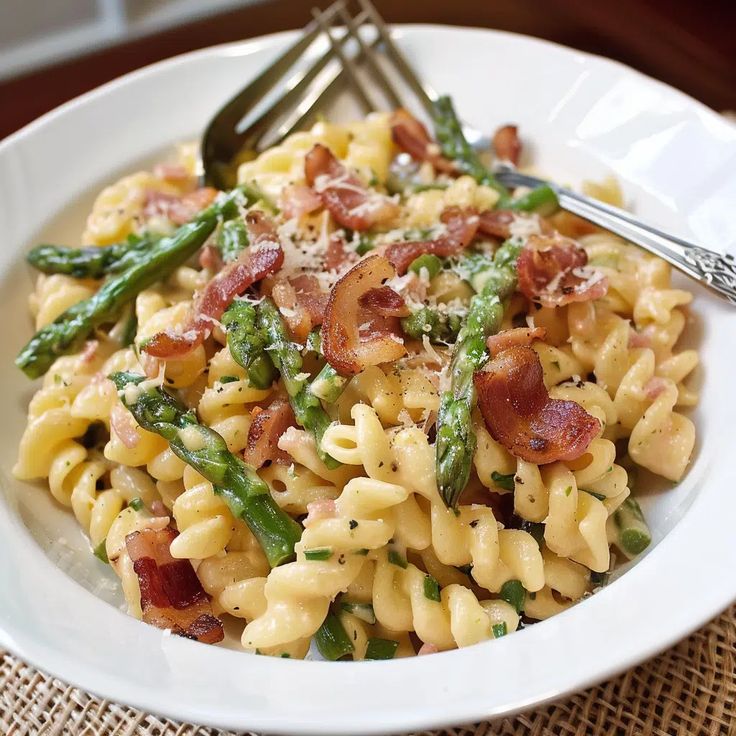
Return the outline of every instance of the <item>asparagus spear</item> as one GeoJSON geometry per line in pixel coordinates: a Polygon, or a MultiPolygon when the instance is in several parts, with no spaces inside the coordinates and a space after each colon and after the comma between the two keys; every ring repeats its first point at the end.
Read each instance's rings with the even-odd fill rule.
{"type": "Polygon", "coordinates": [[[613,520],[617,534],[617,545],[628,557],[632,558],[642,553],[651,543],[651,534],[638,502],[630,495],[613,514],[613,520]]]}
{"type": "Polygon", "coordinates": [[[123,272],[111,278],[91,297],[72,306],[53,322],[37,332],[16,358],[16,365],[24,371],[29,378],[37,378],[45,373],[57,357],[79,349],[89,334],[100,325],[114,320],[126,303],[130,301],[142,290],[164,278],[200,248],[213,231],[221,214],[229,207],[235,207],[235,202],[243,197],[240,189],[232,192],[198,214],[196,218],[179,228],[172,236],[161,239],[138,258],[123,272]]]}
{"type": "Polygon", "coordinates": [[[334,403],[339,398],[349,381],[349,378],[342,376],[327,362],[325,365],[309,386],[309,391],[318,398],[330,403],[334,403]]]}
{"type": "Polygon", "coordinates": [[[455,340],[461,327],[462,318],[459,314],[440,311],[427,305],[416,310],[410,315],[401,320],[402,329],[407,336],[416,339],[422,339],[426,334],[432,343],[449,343],[455,340]]]}
{"type": "Polygon", "coordinates": [[[262,389],[268,388],[273,382],[276,376],[274,365],[265,349],[267,342],[263,332],[256,326],[256,311],[254,305],[242,300],[235,300],[224,313],[221,322],[227,329],[227,339],[231,354],[237,363],[246,369],[250,383],[257,388],[262,389]]]}
{"type": "Polygon", "coordinates": [[[298,347],[292,343],[275,305],[270,299],[264,299],[257,306],[257,325],[263,332],[267,341],[267,349],[273,362],[281,374],[297,422],[314,435],[319,456],[330,469],[341,465],[321,449],[321,440],[331,421],[321,404],[319,398],[309,390],[308,375],[302,372],[302,358],[298,347]]]}
{"type": "Polygon", "coordinates": [[[131,412],[140,426],[165,438],[174,453],[213,484],[215,493],[223,497],[234,516],[245,521],[261,545],[270,565],[274,567],[292,559],[294,554],[294,546],[301,536],[301,527],[294,520],[278,507],[270,495],[268,486],[257,474],[255,470],[229,451],[223,438],[216,431],[198,423],[196,416],[167,391],[157,386],[145,387],[145,376],[124,372],[119,372],[110,376],[117,388],[122,401],[131,412]]]}
{"type": "Polygon", "coordinates": [[[27,261],[38,270],[48,274],[63,274],[78,278],[99,279],[110,273],[116,273],[126,269],[139,257],[161,239],[160,235],[146,234],[142,236],[131,235],[124,241],[107,246],[75,248],[44,244],[35,247],[27,254],[27,261]]]}
{"type": "Polygon", "coordinates": [[[454,160],[463,172],[473,177],[481,184],[489,186],[496,190],[503,197],[508,195],[508,190],[494,177],[492,173],[481,161],[477,152],[467,141],[449,96],[441,96],[434,103],[434,123],[436,136],[444,156],[454,160]]]}
{"type": "Polygon", "coordinates": [[[248,246],[249,242],[248,234],[244,221],[240,218],[234,218],[223,223],[217,237],[217,245],[224,263],[228,263],[236,260],[241,252],[248,246]]]}
{"type": "Polygon", "coordinates": [[[467,482],[477,441],[472,429],[471,415],[476,399],[473,384],[473,373],[481,368],[488,358],[486,338],[498,331],[503,315],[503,301],[510,296],[516,285],[515,261],[521,248],[520,244],[508,241],[498,249],[485,270],[485,284],[482,290],[472,298],[465,324],[459,332],[450,366],[451,388],[442,395],[437,424],[436,460],[437,480],[441,495],[449,507],[454,507],[467,482]]]}

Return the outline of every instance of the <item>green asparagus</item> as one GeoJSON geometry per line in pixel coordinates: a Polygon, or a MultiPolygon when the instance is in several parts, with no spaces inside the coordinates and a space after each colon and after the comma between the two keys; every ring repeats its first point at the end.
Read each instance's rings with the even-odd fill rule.
{"type": "Polygon", "coordinates": [[[319,456],[329,468],[336,468],[341,464],[321,449],[322,438],[331,421],[321,404],[320,399],[309,390],[308,375],[302,372],[302,357],[298,347],[290,339],[286,328],[274,303],[269,299],[264,299],[257,306],[257,325],[263,332],[267,341],[266,348],[274,364],[281,374],[296,419],[299,424],[312,433],[315,439],[319,456]]]}
{"type": "Polygon", "coordinates": [[[262,389],[270,387],[276,377],[276,370],[266,350],[266,339],[263,333],[256,325],[256,311],[254,305],[242,300],[234,300],[220,319],[227,330],[227,340],[230,351],[235,361],[247,371],[249,382],[257,388],[262,389]]]}
{"type": "Polygon", "coordinates": [[[219,217],[225,208],[243,197],[241,190],[234,190],[197,215],[195,219],[179,228],[172,236],[161,239],[124,271],[106,281],[93,296],[74,305],[61,314],[56,320],[37,332],[16,358],[16,365],[24,371],[29,378],[37,378],[45,373],[57,357],[78,350],[90,333],[100,325],[114,321],[127,303],[134,299],[139,292],[164,278],[200,248],[215,228],[219,217]]]}
{"type": "Polygon", "coordinates": [[[327,362],[325,365],[309,386],[309,391],[319,399],[323,400],[328,403],[334,403],[339,398],[349,381],[349,378],[342,376],[327,362]]]}
{"type": "Polygon", "coordinates": [[[122,372],[109,376],[117,388],[122,401],[131,412],[140,426],[146,430],[158,434],[168,441],[174,453],[213,484],[214,491],[224,499],[234,516],[245,521],[261,545],[270,565],[274,567],[292,559],[294,555],[294,546],[301,536],[301,526],[276,505],[270,494],[267,484],[259,477],[254,469],[228,450],[225,440],[215,431],[198,423],[195,414],[164,389],[157,386],[146,387],[145,376],[122,372]]]}
{"type": "Polygon", "coordinates": [[[457,313],[442,311],[429,306],[424,306],[417,309],[410,315],[401,320],[402,329],[406,335],[414,339],[422,339],[426,334],[432,343],[451,343],[456,339],[462,324],[462,316],[457,313]]]}
{"type": "Polygon", "coordinates": [[[449,507],[455,506],[467,482],[476,445],[476,438],[472,429],[471,415],[476,399],[473,383],[473,373],[481,369],[488,358],[486,338],[499,330],[504,310],[503,302],[512,294],[516,284],[515,262],[522,245],[508,240],[499,249],[483,271],[485,275],[483,289],[472,297],[466,321],[458,335],[450,367],[451,387],[442,397],[437,422],[436,463],[438,485],[443,498],[449,507]]]}
{"type": "Polygon", "coordinates": [[[492,173],[482,162],[477,152],[467,141],[449,95],[437,98],[434,104],[434,124],[436,136],[444,156],[454,160],[461,170],[474,178],[480,183],[496,190],[503,197],[508,196],[508,190],[496,179],[492,173]]]}
{"type": "Polygon", "coordinates": [[[353,653],[354,647],[342,623],[337,615],[331,612],[327,616],[315,635],[315,643],[320,653],[326,660],[333,661],[337,661],[343,657],[353,653]]]}
{"type": "Polygon", "coordinates": [[[630,559],[642,553],[651,543],[651,533],[638,503],[633,497],[629,496],[613,514],[613,520],[617,536],[617,545],[630,559]]]}
{"type": "Polygon", "coordinates": [[[27,260],[32,266],[46,274],[63,274],[78,278],[100,279],[108,274],[123,271],[161,239],[160,235],[146,234],[142,236],[131,235],[124,241],[106,246],[99,247],[95,246],[76,248],[44,244],[35,247],[27,254],[27,260]]]}
{"type": "Polygon", "coordinates": [[[248,233],[244,221],[240,218],[235,218],[223,222],[217,237],[217,247],[224,263],[228,263],[237,259],[240,254],[249,244],[248,233]]]}
{"type": "Polygon", "coordinates": [[[521,212],[534,212],[544,215],[550,215],[559,209],[559,203],[556,192],[547,184],[543,184],[516,198],[512,198],[508,197],[500,199],[496,206],[500,209],[508,209],[521,212]]]}

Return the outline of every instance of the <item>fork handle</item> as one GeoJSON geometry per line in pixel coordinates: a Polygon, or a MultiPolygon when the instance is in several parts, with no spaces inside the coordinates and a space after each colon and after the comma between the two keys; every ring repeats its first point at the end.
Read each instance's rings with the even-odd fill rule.
{"type": "Polygon", "coordinates": [[[534,187],[544,184],[549,185],[557,195],[560,207],[596,224],[632,242],[662,258],[678,269],[736,305],[736,261],[731,254],[721,254],[666,233],[639,221],[628,213],[620,209],[547,181],[504,168],[496,174],[499,181],[508,186],[525,186],[534,187]]]}

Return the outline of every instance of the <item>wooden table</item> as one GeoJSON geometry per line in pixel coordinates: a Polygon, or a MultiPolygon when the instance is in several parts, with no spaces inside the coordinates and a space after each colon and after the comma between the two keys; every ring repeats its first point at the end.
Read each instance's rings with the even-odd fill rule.
{"type": "MultiPolygon", "coordinates": [[[[736,109],[736,3],[731,0],[694,3],[689,0],[619,0],[615,3],[579,0],[452,0],[373,0],[385,20],[398,23],[421,22],[496,28],[532,35],[613,58],[678,87],[717,110],[736,109]]],[[[206,46],[303,26],[309,19],[309,11],[317,0],[266,0],[259,3],[67,61],[0,84],[0,139],[67,100],[132,70],[170,56],[206,46]]]]}

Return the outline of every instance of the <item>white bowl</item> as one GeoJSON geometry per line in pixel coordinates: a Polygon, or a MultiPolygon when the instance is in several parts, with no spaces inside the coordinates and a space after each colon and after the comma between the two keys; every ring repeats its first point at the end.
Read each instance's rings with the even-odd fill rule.
{"type": "MultiPolygon", "coordinates": [[[[435,656],[385,662],[335,663],[271,659],[175,638],[123,615],[113,573],[94,559],[72,516],[53,503],[46,489],[13,481],[10,473],[33,387],[11,362],[32,331],[25,307],[32,280],[22,261],[23,251],[43,237],[74,243],[94,191],[179,141],[197,136],[212,113],[294,37],[279,35],[199,51],[145,68],[64,105],[0,144],[0,271],[3,299],[0,376],[6,399],[0,454],[4,500],[0,513],[0,644],[42,669],[98,695],[180,719],[237,729],[306,734],[385,733],[468,722],[515,712],[593,684],[669,646],[726,607],[736,596],[734,521],[736,517],[736,472],[732,457],[736,395],[733,389],[734,309],[697,287],[690,338],[700,348],[705,376],[701,403],[694,415],[699,438],[694,461],[683,482],[645,499],[656,543],[630,571],[597,594],[556,617],[499,640],[435,656]]],[[[530,38],[490,31],[426,26],[398,27],[399,44],[435,89],[452,93],[464,118],[487,131],[504,122],[517,121],[540,169],[572,182],[614,172],[636,212],[659,226],[717,249],[736,247],[736,132],[716,114],[681,93],[618,64],[530,38]]]]}

